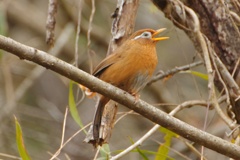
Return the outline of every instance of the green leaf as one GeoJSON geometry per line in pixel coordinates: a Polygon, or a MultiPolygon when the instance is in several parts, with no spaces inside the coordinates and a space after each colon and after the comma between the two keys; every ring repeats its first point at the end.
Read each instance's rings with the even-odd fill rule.
{"type": "MultiPolygon", "coordinates": [[[[6,17],[6,10],[3,9],[2,11],[0,6],[0,35],[6,35],[7,33],[8,27],[6,17]]],[[[0,50],[0,59],[1,59],[3,54],[2,50],[0,50]]]]}
{"type": "MultiPolygon", "coordinates": [[[[148,160],[148,158],[144,153],[139,147],[136,147],[136,151],[141,155],[144,160],[148,160]]],[[[130,136],[129,138],[132,144],[134,144],[134,142],[130,136]]]]}
{"type": "Polygon", "coordinates": [[[108,144],[104,144],[100,149],[100,151],[101,157],[97,159],[100,160],[109,160],[110,158],[110,148],[108,144]]]}
{"type": "Polygon", "coordinates": [[[164,138],[165,142],[161,145],[159,147],[156,155],[155,160],[164,160],[168,159],[172,160],[174,159],[168,156],[168,155],[171,143],[173,137],[177,137],[178,135],[175,133],[163,127],[160,127],[160,132],[164,133],[165,134],[164,138]]]}
{"type": "Polygon", "coordinates": [[[31,159],[27,152],[27,151],[24,144],[24,140],[23,140],[21,127],[16,117],[14,115],[15,120],[16,132],[16,144],[17,142],[18,151],[20,155],[20,157],[24,160],[29,160],[31,159]]]}
{"type": "Polygon", "coordinates": [[[5,10],[1,10],[0,8],[0,35],[6,35],[7,33],[8,27],[7,23],[5,10]]]}
{"type": "MultiPolygon", "coordinates": [[[[152,155],[156,156],[157,155],[162,156],[162,154],[160,154],[157,152],[155,152],[150,150],[146,150],[140,149],[142,150],[140,151],[146,155],[152,155]]],[[[123,151],[125,150],[114,150],[116,151],[112,151],[112,153],[118,154],[123,151]]],[[[132,152],[139,152],[139,150],[135,149],[133,150],[130,151],[132,152]]],[[[174,159],[168,156],[166,157],[169,159],[174,159]]]]}
{"type": "MultiPolygon", "coordinates": [[[[76,105],[74,96],[73,91],[73,84],[76,82],[70,81],[69,86],[69,106],[71,115],[77,124],[78,124],[82,129],[84,126],[80,118],[76,105]]],[[[84,131],[87,135],[87,131],[85,130],[84,131]]]]}
{"type": "Polygon", "coordinates": [[[206,74],[201,73],[196,71],[188,70],[186,71],[182,71],[179,73],[189,73],[196,76],[201,78],[205,80],[208,80],[208,75],[206,74]]]}

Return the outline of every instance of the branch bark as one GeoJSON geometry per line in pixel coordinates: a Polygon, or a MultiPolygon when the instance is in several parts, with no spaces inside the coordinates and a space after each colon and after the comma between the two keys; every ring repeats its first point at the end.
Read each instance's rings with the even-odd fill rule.
{"type": "Polygon", "coordinates": [[[236,145],[217,137],[210,134],[202,131],[179,120],[167,114],[156,108],[141,100],[136,102],[135,98],[129,94],[111,85],[106,83],[87,73],[61,60],[42,51],[22,44],[4,36],[0,36],[0,48],[13,54],[17,56],[21,59],[25,59],[36,63],[46,68],[58,73],[83,85],[87,87],[93,91],[98,92],[103,95],[107,96],[117,102],[122,104],[140,114],[150,120],[169,129],[185,138],[225,155],[236,159],[240,159],[240,147],[236,145]]]}

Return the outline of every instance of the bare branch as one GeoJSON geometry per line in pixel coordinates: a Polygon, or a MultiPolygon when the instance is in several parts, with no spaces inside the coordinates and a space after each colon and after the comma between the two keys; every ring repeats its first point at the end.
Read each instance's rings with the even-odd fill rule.
{"type": "Polygon", "coordinates": [[[81,25],[80,27],[81,23],[82,9],[82,0],[81,0],[77,3],[79,3],[78,10],[78,15],[77,28],[75,42],[75,66],[78,66],[78,56],[79,58],[78,54],[79,55],[78,51],[79,47],[78,42],[79,44],[79,38],[81,30],[81,25]]]}
{"type": "Polygon", "coordinates": [[[57,12],[57,8],[58,2],[57,0],[49,0],[48,11],[48,13],[46,25],[46,41],[48,45],[53,46],[55,41],[54,31],[56,22],[56,18],[55,17],[57,12]]]}
{"type": "Polygon", "coordinates": [[[173,75],[181,71],[183,71],[188,70],[192,68],[200,65],[204,63],[201,61],[197,61],[199,62],[195,62],[191,64],[183,65],[185,66],[176,67],[163,73],[161,72],[152,78],[148,83],[148,85],[149,85],[155,82],[160,79],[164,78],[165,77],[169,77],[167,76],[173,75]]]}

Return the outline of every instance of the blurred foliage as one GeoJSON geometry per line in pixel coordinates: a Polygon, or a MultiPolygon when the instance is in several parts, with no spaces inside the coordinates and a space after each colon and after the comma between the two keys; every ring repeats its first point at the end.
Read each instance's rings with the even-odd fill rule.
{"type": "Polygon", "coordinates": [[[8,25],[6,18],[6,15],[4,10],[0,10],[0,35],[7,35],[8,25]]]}
{"type": "MultiPolygon", "coordinates": [[[[3,10],[0,6],[0,35],[7,35],[8,26],[7,23],[6,17],[5,10],[3,10]]],[[[0,49],[0,58],[1,60],[2,56],[3,53],[0,49]]]]}

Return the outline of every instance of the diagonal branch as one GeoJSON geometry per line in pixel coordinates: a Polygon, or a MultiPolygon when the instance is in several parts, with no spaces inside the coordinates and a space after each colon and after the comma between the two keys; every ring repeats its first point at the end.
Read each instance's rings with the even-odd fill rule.
{"type": "Polygon", "coordinates": [[[13,54],[23,59],[29,60],[58,73],[64,76],[84,85],[90,89],[101,94],[110,98],[122,104],[138,113],[152,121],[167,128],[172,131],[188,139],[206,147],[214,150],[220,153],[233,158],[240,159],[240,147],[208,133],[202,131],[179,120],[171,116],[156,108],[141,100],[137,101],[134,97],[127,93],[111,85],[106,83],[87,73],[59,59],[40,50],[22,44],[4,36],[0,36],[0,48],[13,54]]]}
{"type": "Polygon", "coordinates": [[[181,71],[185,71],[197,66],[201,65],[204,63],[201,61],[197,61],[199,62],[196,62],[182,66],[173,68],[174,69],[169,70],[165,72],[161,72],[161,71],[148,82],[148,86],[149,85],[159,80],[165,78],[163,77],[167,77],[175,74],[181,71]]]}

